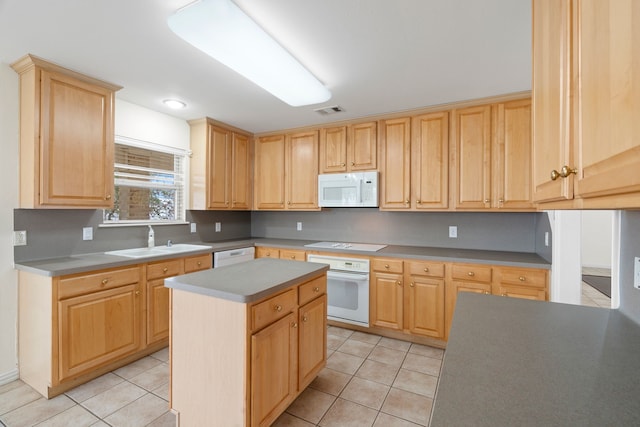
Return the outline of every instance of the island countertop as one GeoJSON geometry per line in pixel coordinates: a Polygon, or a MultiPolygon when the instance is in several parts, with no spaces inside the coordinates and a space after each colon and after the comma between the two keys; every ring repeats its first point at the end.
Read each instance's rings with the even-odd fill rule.
{"type": "Polygon", "coordinates": [[[242,303],[254,302],[304,280],[312,278],[329,269],[327,264],[293,261],[268,258],[260,258],[243,263],[220,267],[165,279],[165,286],[171,288],[224,299],[242,303]]]}
{"type": "Polygon", "coordinates": [[[450,426],[567,426],[640,425],[640,370],[637,363],[640,350],[640,327],[617,310],[462,293],[458,298],[449,340],[433,408],[431,427],[450,426]]]}

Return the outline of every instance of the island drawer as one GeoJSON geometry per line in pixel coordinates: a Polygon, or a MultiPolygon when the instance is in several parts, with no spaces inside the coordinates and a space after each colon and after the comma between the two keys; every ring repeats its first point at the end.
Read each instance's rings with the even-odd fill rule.
{"type": "Polygon", "coordinates": [[[174,260],[161,261],[154,263],[149,263],[147,266],[147,279],[149,280],[159,278],[169,277],[178,275],[182,273],[183,259],[172,259],[174,260]]]}
{"type": "Polygon", "coordinates": [[[492,276],[492,270],[491,266],[487,266],[472,264],[454,264],[452,267],[452,278],[455,280],[459,280],[481,282],[491,282],[492,276]]]}
{"type": "Polygon", "coordinates": [[[212,268],[212,257],[210,253],[202,255],[190,257],[184,259],[184,265],[185,273],[188,273],[197,271],[212,268]]]}
{"type": "Polygon", "coordinates": [[[297,289],[294,288],[275,296],[255,305],[251,309],[252,330],[255,331],[260,329],[268,325],[294,311],[297,305],[297,289]]]}
{"type": "Polygon", "coordinates": [[[403,273],[403,261],[395,259],[377,259],[375,258],[371,260],[372,271],[395,273],[403,273]]]}
{"type": "Polygon", "coordinates": [[[438,262],[414,261],[407,261],[409,273],[412,275],[419,276],[424,276],[442,278],[444,277],[445,267],[444,263],[438,262]]]}
{"type": "Polygon", "coordinates": [[[305,283],[299,286],[299,305],[301,306],[321,295],[326,293],[326,276],[322,276],[305,283]]]}
{"type": "Polygon", "coordinates": [[[546,270],[519,268],[507,268],[503,267],[497,270],[498,279],[500,283],[524,286],[530,286],[542,288],[545,288],[547,283],[547,275],[546,270]]]}
{"type": "Polygon", "coordinates": [[[96,273],[75,275],[70,277],[64,277],[58,280],[58,300],[70,297],[118,287],[139,282],[140,280],[140,269],[137,267],[101,271],[96,273]]]}

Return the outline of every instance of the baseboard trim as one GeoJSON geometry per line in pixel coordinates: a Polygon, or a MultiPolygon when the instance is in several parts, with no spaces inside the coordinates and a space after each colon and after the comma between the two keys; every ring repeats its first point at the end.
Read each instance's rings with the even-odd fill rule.
{"type": "Polygon", "coordinates": [[[4,373],[0,373],[0,386],[1,386],[8,383],[18,379],[19,377],[19,370],[16,368],[12,370],[4,373]]]}

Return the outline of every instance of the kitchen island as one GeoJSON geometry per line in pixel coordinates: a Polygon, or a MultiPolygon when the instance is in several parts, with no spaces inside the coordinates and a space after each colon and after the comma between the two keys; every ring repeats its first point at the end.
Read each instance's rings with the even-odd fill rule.
{"type": "Polygon", "coordinates": [[[640,425],[640,370],[637,363],[640,350],[640,327],[617,310],[532,301],[463,293],[459,297],[432,413],[431,426],[567,426],[640,425]]]}
{"type": "Polygon", "coordinates": [[[171,376],[170,403],[172,410],[176,412],[179,426],[257,426],[270,425],[309,384],[326,364],[326,273],[329,265],[263,258],[247,262],[166,279],[165,286],[172,289],[170,349],[171,376]]]}

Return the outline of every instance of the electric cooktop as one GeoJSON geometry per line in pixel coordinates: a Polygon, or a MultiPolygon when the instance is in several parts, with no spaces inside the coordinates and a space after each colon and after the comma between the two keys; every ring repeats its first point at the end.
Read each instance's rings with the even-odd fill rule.
{"type": "Polygon", "coordinates": [[[355,243],[335,242],[317,242],[303,246],[311,248],[331,249],[352,250],[356,251],[375,252],[386,247],[388,245],[372,244],[355,243]]]}

